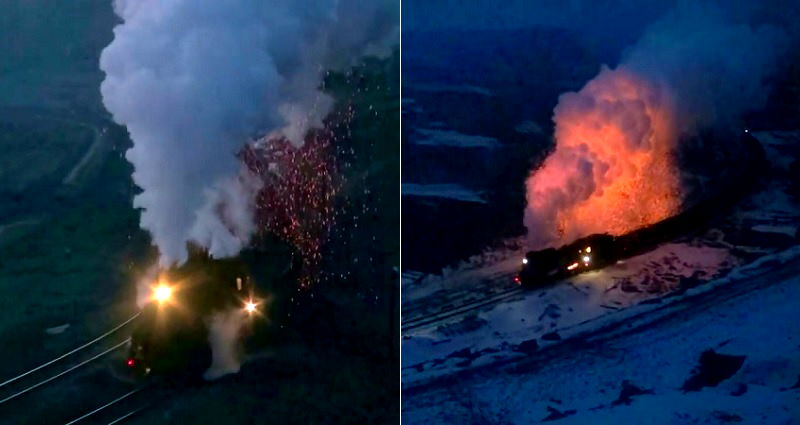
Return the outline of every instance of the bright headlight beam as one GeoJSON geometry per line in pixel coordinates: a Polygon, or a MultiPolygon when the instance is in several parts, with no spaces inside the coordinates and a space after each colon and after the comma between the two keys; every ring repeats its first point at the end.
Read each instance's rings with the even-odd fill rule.
{"type": "Polygon", "coordinates": [[[583,260],[584,263],[589,263],[591,260],[590,256],[583,256],[582,260],[583,260]]]}
{"type": "Polygon", "coordinates": [[[257,304],[250,300],[245,303],[245,307],[244,308],[247,313],[250,314],[254,313],[256,310],[257,304]]]}
{"type": "Polygon", "coordinates": [[[170,299],[172,294],[172,289],[168,286],[163,284],[158,286],[154,290],[154,294],[153,292],[154,299],[160,303],[164,302],[170,299]]]}
{"type": "Polygon", "coordinates": [[[527,264],[528,263],[528,259],[527,258],[523,258],[522,261],[523,264],[527,264]]]}

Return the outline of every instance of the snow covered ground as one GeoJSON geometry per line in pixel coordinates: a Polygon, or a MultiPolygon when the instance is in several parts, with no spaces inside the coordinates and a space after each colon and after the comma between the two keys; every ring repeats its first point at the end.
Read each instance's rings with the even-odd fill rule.
{"type": "MultiPolygon", "coordinates": [[[[586,348],[590,339],[614,337],[608,329],[621,326],[626,329],[634,322],[656,321],[682,309],[701,293],[725,293],[725,285],[748,286],[770,278],[749,279],[753,276],[772,276],[791,264],[795,274],[783,275],[780,286],[800,291],[795,275],[800,274],[800,248],[794,247],[800,214],[795,201],[786,193],[786,183],[773,181],[743,200],[727,217],[720,217],[704,233],[665,244],[654,250],[599,271],[590,272],[534,291],[515,290],[511,280],[523,255],[522,241],[510,241],[503,249],[488,251],[436,276],[404,270],[402,282],[403,336],[402,348],[403,414],[412,423],[527,423],[563,417],[563,423],[795,423],[787,407],[797,403],[797,390],[783,390],[794,384],[800,370],[799,345],[786,346],[788,335],[798,335],[797,324],[766,325],[770,310],[750,304],[732,309],[736,321],[715,323],[725,309],[708,302],[709,311],[684,318],[694,326],[709,324],[709,330],[695,334],[677,318],[664,321],[681,325],[646,336],[654,340],[639,347],[621,337],[608,353],[586,348]],[[766,334],[760,330],[776,331],[762,351],[749,350],[742,371],[753,365],[750,359],[770,363],[766,357],[789,350],[790,365],[777,358],[781,378],[730,380],[712,390],[685,393],[679,390],[705,349],[744,348],[766,334]],[[732,397],[752,404],[732,412],[722,408],[732,397]],[[759,310],[765,316],[748,321],[747,307],[759,310]],[[640,412],[656,412],[656,422],[640,420],[640,412]],[[646,393],[630,404],[627,396],[640,390],[646,393]],[[714,334],[732,336],[714,342],[714,334]],[[542,363],[531,364],[530,357],[541,359],[542,363]],[[480,302],[479,309],[463,307],[480,302]],[[443,320],[424,320],[442,315],[443,320]]],[[[799,134],[756,133],[767,148],[767,156],[797,157],[797,152],[787,152],[799,134]]],[[[779,295],[764,293],[770,302],[780,300],[779,295]]],[[[784,319],[797,322],[797,313],[784,319]]],[[[794,303],[785,303],[779,308],[786,309],[794,303]]],[[[785,158],[779,168],[789,167],[785,158]]]]}
{"type": "MultiPolygon", "coordinates": [[[[665,244],[653,251],[599,271],[589,272],[535,291],[518,291],[502,301],[448,320],[440,321],[404,332],[402,364],[404,386],[457,370],[476,366],[519,355],[526,350],[526,345],[539,346],[548,341],[557,341],[589,322],[643,301],[656,298],[685,284],[691,279],[707,280],[733,267],[737,261],[727,249],[687,244],[665,244]]],[[[519,262],[515,257],[512,270],[516,270],[519,262]]],[[[514,288],[509,276],[506,286],[514,288]]],[[[508,264],[508,259],[499,265],[508,264]]],[[[411,307],[404,301],[404,307],[411,307]]]]}
{"type": "Polygon", "coordinates": [[[484,282],[493,282],[499,279],[504,280],[505,285],[499,285],[501,289],[509,287],[511,283],[510,277],[518,268],[520,264],[522,239],[509,241],[504,249],[488,250],[482,254],[475,256],[453,268],[448,267],[443,269],[440,274],[428,274],[407,270],[402,272],[401,286],[403,293],[402,303],[405,310],[410,310],[421,303],[425,303],[427,298],[438,293],[453,293],[461,290],[472,291],[484,282]]]}
{"type": "Polygon", "coordinates": [[[551,347],[532,351],[518,361],[459,374],[451,380],[403,391],[403,419],[410,423],[531,423],[557,419],[564,424],[619,423],[632,424],[718,424],[722,423],[769,424],[792,424],[800,422],[800,311],[796,302],[800,297],[800,248],[795,248],[765,257],[712,284],[695,287],[662,305],[641,305],[621,313],[622,326],[607,326],[598,332],[568,339],[551,347]]]}
{"type": "Polygon", "coordinates": [[[476,95],[487,96],[495,96],[489,89],[483,87],[472,85],[459,85],[437,84],[410,84],[406,88],[411,91],[416,91],[434,93],[456,93],[476,95]]]}
{"type": "Polygon", "coordinates": [[[403,333],[402,352],[402,373],[404,386],[411,386],[441,376],[518,356],[533,347],[538,347],[614,317],[617,312],[642,304],[657,303],[664,297],[681,293],[688,288],[702,285],[734,272],[737,268],[765,255],[777,252],[795,243],[793,233],[800,222],[800,211],[794,208],[780,186],[767,185],[763,190],[755,193],[727,218],[701,235],[661,245],[654,250],[600,270],[586,273],[531,291],[514,290],[513,275],[519,269],[524,250],[521,240],[510,241],[505,248],[486,252],[459,265],[435,275],[404,270],[402,282],[403,333]],[[465,305],[498,296],[503,296],[498,302],[464,309],[463,314],[450,314],[443,319],[417,325],[413,323],[461,308],[465,305]]]}
{"type": "Polygon", "coordinates": [[[453,199],[467,202],[486,203],[486,201],[481,195],[481,193],[457,184],[441,183],[443,184],[427,184],[403,183],[401,188],[402,192],[402,196],[410,196],[453,199]]]}
{"type": "Polygon", "coordinates": [[[462,148],[495,148],[499,147],[499,143],[497,139],[491,137],[476,135],[469,135],[450,130],[424,129],[421,128],[414,131],[421,136],[412,140],[414,144],[424,146],[444,146],[462,148]]]}

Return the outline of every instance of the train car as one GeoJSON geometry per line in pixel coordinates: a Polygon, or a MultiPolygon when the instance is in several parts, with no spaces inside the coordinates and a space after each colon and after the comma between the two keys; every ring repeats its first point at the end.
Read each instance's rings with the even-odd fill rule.
{"type": "Polygon", "coordinates": [[[758,184],[759,178],[765,170],[766,159],[762,146],[749,132],[743,132],[738,140],[744,160],[736,167],[728,167],[731,171],[719,178],[725,185],[715,189],[712,194],[694,203],[679,214],[654,224],[620,236],[613,236],[606,234],[596,234],[585,237],[561,247],[528,252],[522,260],[522,265],[518,274],[514,276],[514,282],[523,287],[530,288],[540,286],[573,275],[607,266],[620,260],[652,250],[660,244],[691,233],[700,229],[711,220],[730,208],[743,196],[758,184]]]}
{"type": "Polygon", "coordinates": [[[143,308],[132,335],[128,354],[125,360],[125,367],[137,378],[154,376],[169,382],[186,382],[200,379],[211,364],[212,356],[209,341],[209,319],[216,312],[242,309],[243,317],[253,317],[258,308],[254,290],[253,279],[243,261],[232,259],[215,260],[204,253],[195,252],[183,266],[167,271],[153,283],[150,299],[143,308]]]}

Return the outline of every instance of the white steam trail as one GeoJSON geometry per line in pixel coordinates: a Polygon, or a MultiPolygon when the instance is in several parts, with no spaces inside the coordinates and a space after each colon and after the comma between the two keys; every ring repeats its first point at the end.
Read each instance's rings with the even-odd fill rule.
{"type": "Polygon", "coordinates": [[[212,351],[212,364],[204,374],[205,380],[213,380],[225,375],[238,372],[240,368],[242,354],[238,343],[241,331],[245,323],[246,313],[240,309],[227,310],[229,311],[217,312],[211,316],[209,326],[209,341],[212,351]]]}
{"type": "Polygon", "coordinates": [[[276,0],[267,2],[246,0],[116,0],[113,6],[122,23],[114,29],[114,40],[103,50],[99,64],[106,77],[101,86],[102,100],[116,122],[126,126],[134,145],[126,155],[135,168],[133,180],[143,191],[134,198],[134,206],[142,209],[141,226],[150,232],[154,243],[160,250],[162,267],[186,261],[186,242],[194,241],[209,249],[214,257],[235,255],[248,241],[254,229],[252,221],[252,204],[257,185],[234,157],[246,141],[257,133],[280,132],[299,145],[309,127],[320,126],[333,101],[318,90],[324,71],[350,66],[365,54],[385,53],[398,36],[399,10],[397,0],[276,0]]]}

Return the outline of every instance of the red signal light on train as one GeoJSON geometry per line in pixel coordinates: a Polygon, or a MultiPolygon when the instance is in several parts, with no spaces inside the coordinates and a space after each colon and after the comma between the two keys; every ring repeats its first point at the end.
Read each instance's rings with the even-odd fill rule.
{"type": "Polygon", "coordinates": [[[135,360],[133,358],[129,358],[126,363],[128,365],[126,366],[133,367],[135,364],[135,360]]]}

